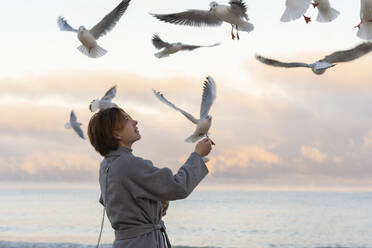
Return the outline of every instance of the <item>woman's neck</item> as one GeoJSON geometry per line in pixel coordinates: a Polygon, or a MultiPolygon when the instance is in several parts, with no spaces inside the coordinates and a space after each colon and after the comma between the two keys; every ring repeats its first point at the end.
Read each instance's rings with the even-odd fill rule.
{"type": "Polygon", "coordinates": [[[119,142],[119,146],[123,147],[131,151],[132,151],[132,147],[131,149],[132,146],[132,143],[128,144],[128,143],[119,142]]]}

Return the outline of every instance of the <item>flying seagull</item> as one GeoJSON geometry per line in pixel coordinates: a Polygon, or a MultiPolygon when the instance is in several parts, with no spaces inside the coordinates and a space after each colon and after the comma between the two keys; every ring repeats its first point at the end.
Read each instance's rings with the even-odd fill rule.
{"type": "Polygon", "coordinates": [[[75,132],[83,139],[85,139],[83,132],[80,127],[83,124],[79,122],[77,122],[77,118],[74,112],[74,110],[72,110],[70,114],[70,118],[69,122],[66,123],[65,126],[66,129],[74,129],[75,132]]]}
{"type": "Polygon", "coordinates": [[[212,77],[208,76],[206,81],[204,82],[203,89],[202,99],[200,111],[200,118],[196,119],[194,116],[179,108],[165,98],[163,94],[159,91],[153,90],[153,92],[158,99],[169,106],[183,114],[185,117],[196,125],[196,129],[192,135],[186,139],[186,142],[190,142],[192,143],[205,136],[208,138],[208,132],[211,126],[212,117],[209,113],[211,107],[216,97],[216,85],[212,77]]]}
{"type": "Polygon", "coordinates": [[[358,29],[357,36],[362,39],[367,40],[372,40],[372,0],[361,0],[360,16],[361,22],[357,25],[358,29]]]}
{"type": "Polygon", "coordinates": [[[57,22],[59,27],[61,31],[66,31],[75,32],[82,45],[77,48],[78,50],[89,57],[93,58],[97,58],[103,56],[108,52],[105,49],[99,46],[96,41],[97,40],[108,32],[112,30],[126,10],[129,4],[130,0],[123,0],[117,7],[108,14],[98,23],[92,28],[88,30],[83,26],[81,26],[77,29],[72,28],[67,22],[64,17],[59,16],[57,22]]]}
{"type": "Polygon", "coordinates": [[[307,67],[311,68],[314,73],[318,75],[322,74],[329,68],[336,65],[333,63],[338,63],[351,61],[356,59],[372,51],[372,42],[367,42],[360,44],[351,49],[347,50],[337,51],[329,55],[328,55],[312,64],[300,63],[296,62],[292,63],[286,63],[271,59],[266,58],[256,54],[256,57],[259,61],[268,65],[287,68],[294,67],[307,67]]]}
{"type": "Polygon", "coordinates": [[[158,49],[164,49],[154,55],[158,58],[161,58],[169,56],[171,54],[178,52],[178,51],[187,50],[191,51],[192,50],[203,47],[213,47],[219,45],[220,45],[220,43],[216,43],[212,45],[205,46],[193,45],[182,44],[181,42],[173,43],[164,42],[159,36],[158,34],[154,34],[152,40],[153,45],[158,49]]]}
{"type": "Polygon", "coordinates": [[[247,8],[245,3],[241,0],[231,0],[228,5],[221,5],[214,1],[209,4],[211,10],[199,10],[193,9],[182,12],[169,14],[151,14],[156,18],[162,21],[170,23],[182,25],[197,26],[197,27],[204,26],[220,26],[224,22],[230,23],[232,27],[231,32],[232,39],[235,39],[235,36],[233,32],[235,26],[236,31],[236,35],[237,39],[241,39],[239,37],[238,31],[244,31],[249,32],[254,29],[254,25],[248,22],[247,8]]]}
{"type": "Polygon", "coordinates": [[[91,112],[95,112],[99,109],[100,110],[102,110],[110,108],[117,107],[117,105],[116,104],[112,102],[112,100],[116,95],[116,85],[115,85],[107,91],[103,97],[100,100],[98,99],[93,100],[89,106],[89,108],[91,112]]]}
{"type": "Polygon", "coordinates": [[[311,68],[314,73],[318,75],[322,74],[326,71],[325,70],[331,67],[335,66],[335,64],[333,64],[321,61],[318,61],[314,63],[309,64],[301,62],[293,62],[285,63],[287,62],[282,62],[264,57],[259,55],[256,55],[256,59],[265,64],[278,67],[292,68],[295,67],[306,67],[311,68]]]}

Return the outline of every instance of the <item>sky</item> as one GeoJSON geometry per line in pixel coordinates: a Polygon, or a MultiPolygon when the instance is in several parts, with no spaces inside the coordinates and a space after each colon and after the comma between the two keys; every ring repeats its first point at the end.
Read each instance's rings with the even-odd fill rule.
{"type": "MultiPolygon", "coordinates": [[[[225,188],[239,186],[248,188],[293,189],[319,189],[372,190],[372,171],[370,155],[372,148],[372,101],[370,71],[372,56],[368,55],[348,63],[340,63],[319,77],[306,68],[290,69],[268,67],[255,60],[255,53],[284,61],[313,62],[335,51],[349,49],[362,42],[356,35],[359,18],[360,1],[340,0],[330,2],[342,14],[332,23],[311,22],[307,24],[301,19],[287,23],[279,22],[284,9],[285,0],[268,1],[254,0],[247,1],[248,15],[255,28],[251,33],[240,32],[240,41],[230,39],[231,25],[198,28],[162,23],[148,13],[169,13],[192,9],[208,9],[210,0],[160,1],[132,0],[126,12],[113,30],[97,41],[109,53],[98,59],[92,59],[83,55],[76,49],[80,44],[75,34],[60,31],[56,23],[58,16],[64,16],[72,27],[83,25],[90,29],[121,1],[83,0],[78,1],[16,0],[3,3],[0,14],[4,20],[0,25],[2,31],[0,69],[0,181],[33,182],[97,182],[99,164],[102,157],[94,151],[88,140],[83,140],[70,130],[63,129],[73,108],[85,132],[92,113],[87,108],[92,99],[100,98],[112,85],[117,85],[117,97],[113,100],[137,120],[142,139],[133,145],[134,154],[152,160],[157,167],[170,167],[175,173],[196,146],[183,141],[193,132],[194,126],[181,115],[159,101],[152,94],[151,89],[161,90],[167,98],[178,106],[195,115],[199,113],[203,82],[209,74],[215,79],[217,86],[217,98],[210,112],[213,117],[210,135],[216,144],[209,156],[210,175],[203,182],[204,186],[225,188]],[[179,53],[157,60],[151,38],[157,32],[164,41],[205,45],[221,42],[220,46],[179,53]]],[[[311,7],[306,14],[316,20],[317,11],[311,7]]]]}

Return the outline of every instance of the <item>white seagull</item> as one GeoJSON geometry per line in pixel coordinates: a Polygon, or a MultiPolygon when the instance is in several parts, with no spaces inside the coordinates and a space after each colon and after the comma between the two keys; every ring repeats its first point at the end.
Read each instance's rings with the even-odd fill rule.
{"type": "Polygon", "coordinates": [[[286,0],[285,4],[286,8],[282,15],[280,20],[283,22],[287,22],[295,20],[300,18],[303,16],[307,24],[310,20],[310,18],[305,16],[305,14],[310,5],[312,0],[286,0]]]}
{"type": "Polygon", "coordinates": [[[116,104],[112,102],[112,100],[116,95],[116,85],[115,85],[107,91],[103,97],[100,100],[98,99],[93,100],[89,106],[90,111],[93,112],[97,111],[98,109],[101,110],[107,109],[110,108],[117,107],[117,105],[116,104]]]}
{"type": "Polygon", "coordinates": [[[256,55],[256,59],[263,63],[271,66],[280,67],[290,68],[297,67],[304,67],[311,68],[311,69],[315,74],[319,75],[324,73],[326,69],[327,69],[336,65],[323,61],[318,61],[314,63],[309,64],[301,62],[293,62],[285,63],[287,62],[282,62],[264,57],[259,55],[256,55]]]}
{"type": "Polygon", "coordinates": [[[83,132],[80,127],[83,124],[79,122],[77,122],[77,118],[74,112],[74,110],[72,110],[70,114],[70,118],[69,122],[66,123],[65,126],[66,129],[74,129],[75,132],[83,139],[85,139],[83,132]]]}
{"type": "Polygon", "coordinates": [[[169,56],[171,54],[175,53],[179,51],[189,50],[190,51],[198,48],[205,47],[213,47],[219,45],[220,45],[220,43],[216,43],[212,45],[205,46],[195,45],[189,45],[181,43],[182,42],[172,43],[164,42],[159,36],[158,34],[154,34],[152,40],[153,45],[158,49],[164,49],[154,55],[158,58],[161,58],[169,56]]]}
{"type": "Polygon", "coordinates": [[[112,30],[126,10],[129,4],[130,0],[123,0],[117,7],[108,14],[97,24],[92,28],[88,30],[83,26],[81,26],[77,29],[72,28],[62,16],[58,17],[58,25],[62,31],[68,31],[75,32],[82,45],[77,48],[78,50],[89,57],[93,58],[97,58],[103,56],[108,52],[103,48],[97,45],[99,44],[95,41],[108,32],[112,30]]]}
{"type": "Polygon", "coordinates": [[[360,16],[361,22],[357,25],[358,29],[357,36],[362,39],[367,40],[372,40],[372,0],[361,0],[360,16]]]}
{"type": "Polygon", "coordinates": [[[333,63],[338,63],[351,61],[356,59],[372,51],[372,42],[365,42],[354,47],[348,50],[337,51],[329,55],[328,55],[312,64],[300,63],[295,62],[293,63],[285,63],[275,60],[266,58],[256,54],[256,57],[259,61],[268,65],[288,68],[293,67],[307,67],[311,68],[314,73],[318,75],[322,74],[329,68],[336,65],[333,63]]]}
{"type": "Polygon", "coordinates": [[[210,10],[199,10],[193,9],[182,12],[170,14],[151,14],[156,18],[162,21],[181,25],[198,26],[220,26],[224,22],[230,23],[232,27],[231,33],[232,39],[236,38],[233,32],[234,26],[237,34],[236,36],[238,40],[239,38],[238,31],[244,31],[249,32],[254,29],[254,25],[248,22],[247,8],[245,3],[241,0],[231,0],[228,5],[221,5],[214,1],[210,3],[210,10]]]}
{"type": "Polygon", "coordinates": [[[211,107],[216,97],[216,85],[212,77],[208,76],[206,81],[204,82],[202,98],[201,106],[200,111],[200,118],[196,119],[195,117],[183,110],[179,108],[165,98],[163,94],[158,91],[153,90],[153,92],[157,98],[174,109],[182,113],[185,117],[196,125],[196,129],[192,135],[186,139],[186,142],[190,142],[192,143],[196,141],[204,136],[208,137],[208,132],[211,126],[212,121],[212,117],[209,113],[211,107]]]}
{"type": "Polygon", "coordinates": [[[325,23],[326,22],[330,22],[337,18],[337,16],[341,13],[335,9],[331,7],[329,0],[314,0],[313,4],[312,2],[313,7],[318,9],[318,15],[316,21],[325,23]]]}

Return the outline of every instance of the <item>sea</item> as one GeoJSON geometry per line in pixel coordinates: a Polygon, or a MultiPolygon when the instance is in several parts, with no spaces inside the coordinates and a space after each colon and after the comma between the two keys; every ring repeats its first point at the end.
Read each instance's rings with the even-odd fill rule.
{"type": "MultiPolygon", "coordinates": [[[[191,248],[209,247],[244,248],[372,248],[372,192],[276,191],[256,191],[245,189],[224,189],[202,188],[196,190],[186,199],[171,202],[167,214],[164,219],[172,245],[176,248],[186,247],[191,248]]],[[[98,185],[65,184],[0,184],[0,248],[94,248],[99,236],[103,207],[98,203],[99,195],[98,185]]],[[[111,248],[114,237],[113,231],[106,216],[100,247],[111,248]]]]}

